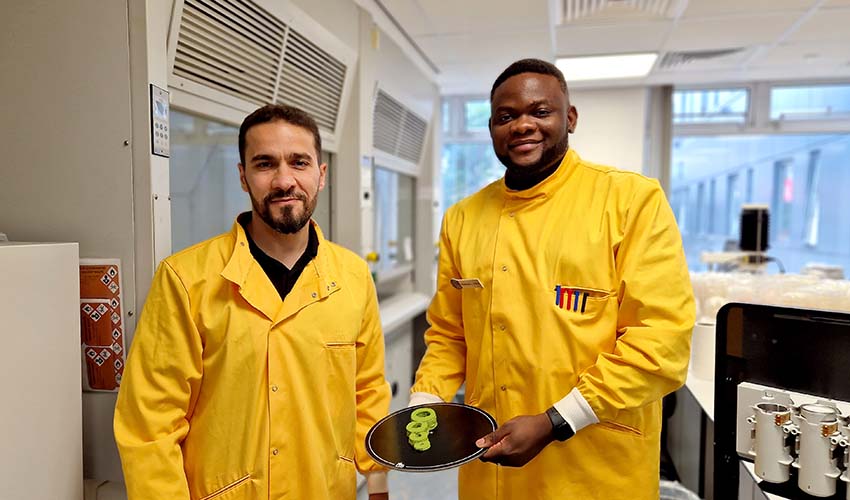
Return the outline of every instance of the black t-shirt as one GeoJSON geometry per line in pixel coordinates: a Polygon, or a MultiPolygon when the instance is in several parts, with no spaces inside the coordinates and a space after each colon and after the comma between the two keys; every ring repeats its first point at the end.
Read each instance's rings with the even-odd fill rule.
{"type": "Polygon", "coordinates": [[[309,234],[307,248],[290,270],[284,264],[268,255],[259,248],[251,237],[247,229],[247,225],[251,221],[252,213],[248,212],[239,216],[238,220],[244,229],[249,245],[251,254],[261,266],[278,292],[283,301],[291,290],[306,266],[317,254],[319,242],[315,228],[309,223],[309,234]]]}

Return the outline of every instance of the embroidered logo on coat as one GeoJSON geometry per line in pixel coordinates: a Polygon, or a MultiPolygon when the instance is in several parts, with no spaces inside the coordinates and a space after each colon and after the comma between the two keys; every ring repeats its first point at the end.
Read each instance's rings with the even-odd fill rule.
{"type": "Polygon", "coordinates": [[[556,285],[554,289],[555,293],[555,305],[563,309],[583,313],[585,312],[586,305],[589,292],[583,290],[570,288],[560,285],[556,285]]]}

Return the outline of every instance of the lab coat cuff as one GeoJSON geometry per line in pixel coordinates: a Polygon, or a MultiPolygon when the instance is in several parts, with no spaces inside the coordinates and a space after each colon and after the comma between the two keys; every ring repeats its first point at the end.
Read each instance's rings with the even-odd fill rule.
{"type": "Polygon", "coordinates": [[[430,393],[422,392],[413,392],[410,396],[408,407],[417,406],[417,405],[439,403],[444,401],[439,397],[430,393]]]}
{"type": "Polygon", "coordinates": [[[571,427],[576,432],[589,425],[599,423],[599,420],[587,401],[582,395],[577,388],[573,388],[569,394],[553,405],[558,412],[571,427]]]}
{"type": "Polygon", "coordinates": [[[366,474],[367,492],[370,494],[388,493],[388,486],[387,471],[374,471],[366,474]]]}

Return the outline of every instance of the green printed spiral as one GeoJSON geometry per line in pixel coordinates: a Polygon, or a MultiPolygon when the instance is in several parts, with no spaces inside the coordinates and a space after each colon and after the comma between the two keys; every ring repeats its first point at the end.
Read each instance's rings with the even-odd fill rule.
{"type": "Polygon", "coordinates": [[[414,443],[413,444],[414,449],[418,451],[425,451],[429,449],[430,449],[430,441],[426,439],[426,440],[422,441],[418,441],[414,443]]]}
{"type": "Polygon", "coordinates": [[[437,427],[436,412],[430,408],[418,408],[411,413],[411,422],[406,425],[406,429],[409,442],[417,451],[424,451],[430,449],[429,433],[437,427]]]}
{"type": "Polygon", "coordinates": [[[406,424],[406,430],[408,435],[412,433],[427,432],[429,429],[427,423],[414,421],[406,424]]]}
{"type": "Polygon", "coordinates": [[[429,408],[419,408],[411,413],[411,420],[415,422],[425,422],[428,426],[429,430],[434,430],[437,426],[437,421],[436,414],[433,409],[429,408]]]}
{"type": "Polygon", "coordinates": [[[427,431],[422,432],[416,432],[408,434],[409,443],[414,446],[416,442],[428,440],[429,435],[427,431]]]}

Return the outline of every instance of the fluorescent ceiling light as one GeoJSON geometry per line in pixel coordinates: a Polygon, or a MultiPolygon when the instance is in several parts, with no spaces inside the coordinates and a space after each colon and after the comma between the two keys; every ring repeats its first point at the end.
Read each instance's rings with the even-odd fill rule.
{"type": "Polygon", "coordinates": [[[579,57],[558,58],[556,62],[557,67],[563,72],[567,82],[593,80],[644,77],[649,73],[658,57],[658,53],[639,53],[637,54],[627,54],[579,57]]]}

